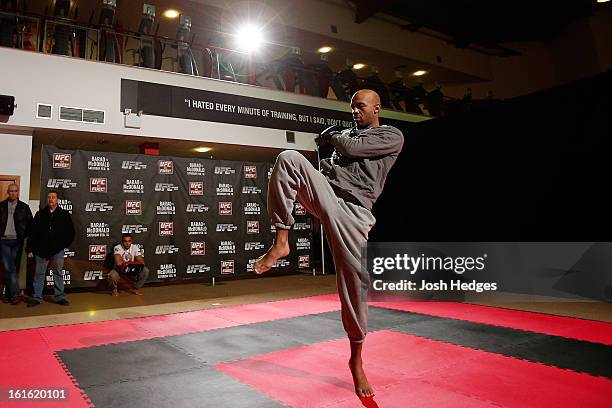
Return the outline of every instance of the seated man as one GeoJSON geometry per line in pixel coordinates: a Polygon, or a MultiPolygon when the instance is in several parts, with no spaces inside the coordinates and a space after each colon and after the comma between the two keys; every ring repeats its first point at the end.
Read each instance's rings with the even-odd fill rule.
{"type": "Polygon", "coordinates": [[[132,238],[131,234],[127,233],[122,235],[121,244],[114,246],[113,253],[115,268],[109,272],[108,280],[113,287],[112,296],[118,296],[118,290],[117,286],[122,277],[126,280],[130,282],[131,287],[129,291],[134,294],[139,295],[143,294],[139,290],[145,283],[149,274],[149,270],[144,264],[144,257],[139,246],[132,244],[132,238]],[[142,263],[143,267],[141,269],[134,263],[142,263]],[[130,270],[136,269],[137,273],[132,274],[130,270]]]}

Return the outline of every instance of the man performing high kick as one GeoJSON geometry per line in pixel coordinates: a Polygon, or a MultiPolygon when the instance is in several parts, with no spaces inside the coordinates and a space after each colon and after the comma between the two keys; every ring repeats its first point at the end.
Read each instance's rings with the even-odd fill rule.
{"type": "Polygon", "coordinates": [[[275,243],[254,265],[255,272],[260,274],[270,270],[277,260],[289,254],[288,233],[294,223],[292,213],[295,201],[299,201],[309,213],[320,220],[331,250],[336,271],[337,284],[341,305],[341,313],[343,325],[350,341],[351,355],[349,362],[356,393],[360,398],[375,395],[363,370],[361,353],[367,330],[367,295],[370,283],[368,273],[361,268],[362,250],[367,242],[369,232],[376,220],[370,211],[382,191],[388,173],[402,150],[404,135],[396,128],[379,124],[380,98],[376,92],[364,89],[355,93],[350,101],[355,128],[342,130],[332,127],[322,132],[317,143],[330,143],[335,148],[331,159],[322,160],[320,173],[303,155],[296,151],[284,151],[278,156],[269,181],[267,208],[271,221],[276,227],[275,243]]]}

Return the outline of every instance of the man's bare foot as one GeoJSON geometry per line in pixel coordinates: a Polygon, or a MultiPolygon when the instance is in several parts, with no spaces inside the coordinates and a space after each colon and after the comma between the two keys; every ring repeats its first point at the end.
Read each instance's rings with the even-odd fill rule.
{"type": "Polygon", "coordinates": [[[374,390],[370,385],[363,369],[361,361],[349,360],[349,367],[352,375],[355,388],[356,395],[359,397],[370,397],[374,396],[374,390]]]}
{"type": "Polygon", "coordinates": [[[128,290],[131,291],[129,292],[135,295],[139,295],[139,296],[143,294],[136,288],[132,288],[128,290]]]}
{"type": "Polygon", "coordinates": [[[254,265],[254,270],[256,274],[262,274],[270,270],[277,261],[281,258],[287,256],[290,252],[290,248],[288,242],[283,243],[275,242],[264,255],[257,260],[254,265]]]}

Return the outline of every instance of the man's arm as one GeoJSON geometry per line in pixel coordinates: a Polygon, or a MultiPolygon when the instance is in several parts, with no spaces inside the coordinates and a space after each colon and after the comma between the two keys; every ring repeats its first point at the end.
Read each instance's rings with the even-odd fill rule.
{"type": "Polygon", "coordinates": [[[382,156],[393,153],[400,153],[404,141],[402,133],[397,129],[393,127],[380,126],[382,127],[373,128],[366,130],[367,135],[357,138],[353,138],[347,135],[337,133],[332,135],[329,142],[344,156],[354,158],[362,158],[382,156]]]}
{"type": "Polygon", "coordinates": [[[67,235],[66,239],[66,243],[65,247],[69,247],[72,243],[75,237],[75,231],[73,223],[71,217],[70,213],[66,210],[65,209],[66,221],[66,231],[65,231],[67,235]]]}
{"type": "Polygon", "coordinates": [[[121,269],[124,262],[123,257],[119,254],[116,253],[112,256],[114,257],[115,265],[116,268],[121,269]]]}

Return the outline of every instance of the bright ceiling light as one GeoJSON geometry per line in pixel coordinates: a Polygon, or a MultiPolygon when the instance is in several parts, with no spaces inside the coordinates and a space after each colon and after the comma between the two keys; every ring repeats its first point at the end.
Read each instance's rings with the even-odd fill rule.
{"type": "Polygon", "coordinates": [[[597,0],[597,3],[605,3],[609,1],[610,0],[597,0]]]}
{"type": "Polygon", "coordinates": [[[421,76],[427,74],[427,71],[423,70],[418,70],[414,72],[411,74],[414,76],[421,76]]]}
{"type": "Polygon", "coordinates": [[[177,10],[171,9],[167,9],[163,14],[165,17],[173,19],[178,17],[180,14],[177,10]]]}
{"type": "Polygon", "coordinates": [[[359,70],[360,69],[364,68],[366,65],[362,63],[357,63],[353,65],[353,69],[359,70]]]}
{"type": "Polygon", "coordinates": [[[333,48],[329,46],[324,46],[318,49],[319,54],[320,53],[328,53],[333,50],[333,48]]]}
{"type": "Polygon", "coordinates": [[[237,45],[239,49],[247,52],[256,51],[260,47],[263,42],[263,37],[262,33],[260,29],[251,25],[241,28],[236,34],[237,45]]]}
{"type": "Polygon", "coordinates": [[[193,150],[200,153],[204,153],[208,152],[212,150],[212,148],[208,147],[196,147],[198,148],[194,148],[193,150]]]}

